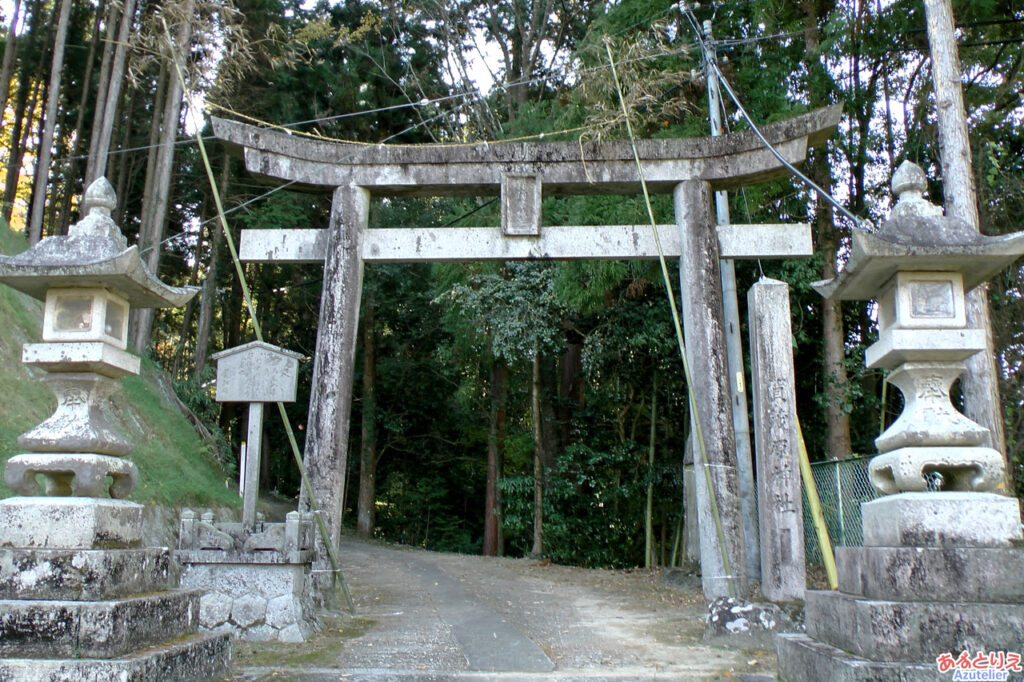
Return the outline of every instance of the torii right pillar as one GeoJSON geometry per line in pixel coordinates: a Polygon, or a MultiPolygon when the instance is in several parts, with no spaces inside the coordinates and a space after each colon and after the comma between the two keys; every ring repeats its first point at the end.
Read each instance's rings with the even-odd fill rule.
{"type": "Polygon", "coordinates": [[[878,300],[879,341],[866,350],[867,367],[889,370],[887,379],[903,392],[906,409],[875,442],[881,454],[870,462],[870,481],[884,496],[862,505],[864,546],[837,548],[839,591],[811,591],[806,594],[806,634],[778,636],[779,677],[783,680],[875,681],[882,680],[1019,679],[1024,638],[1024,566],[1019,501],[1005,494],[1004,454],[987,447],[987,430],[958,412],[950,402],[949,388],[964,369],[964,361],[984,348],[983,330],[967,328],[964,293],[990,278],[1024,254],[1024,232],[995,238],[980,235],[967,222],[948,216],[921,197],[926,185],[923,171],[907,161],[893,175],[893,191],[900,199],[878,233],[854,232],[848,268],[836,278],[814,285],[827,299],[878,300]]]}

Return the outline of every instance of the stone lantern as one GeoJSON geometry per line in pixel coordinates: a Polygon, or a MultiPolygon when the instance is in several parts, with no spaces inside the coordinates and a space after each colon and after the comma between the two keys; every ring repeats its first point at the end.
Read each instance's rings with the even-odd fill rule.
{"type": "Polygon", "coordinates": [[[904,393],[905,407],[901,415],[875,442],[880,453],[869,464],[870,481],[885,497],[863,505],[865,544],[898,545],[927,539],[927,544],[1007,544],[1021,536],[1017,499],[994,493],[1004,484],[1005,467],[1003,454],[989,447],[990,432],[961,413],[950,403],[950,386],[966,368],[962,361],[985,349],[985,331],[967,327],[964,293],[985,282],[1024,254],[1024,232],[998,237],[983,236],[964,221],[944,216],[941,208],[921,198],[927,182],[922,169],[905,161],[893,175],[892,188],[898,199],[889,218],[876,233],[855,232],[846,270],[834,279],[814,285],[827,298],[849,300],[877,299],[879,340],[866,350],[866,366],[891,370],[887,379],[904,393]]]}
{"type": "Polygon", "coordinates": [[[827,679],[938,679],[936,659],[965,657],[977,661],[986,652],[1018,652],[1024,627],[1024,565],[1018,500],[999,493],[1004,484],[1004,455],[991,447],[989,430],[967,418],[950,403],[950,386],[964,370],[963,360],[985,349],[984,330],[967,327],[965,294],[1024,255],[1024,232],[998,237],[982,236],[964,221],[944,216],[942,210],[921,198],[926,185],[923,170],[906,161],[894,174],[892,184],[898,199],[889,218],[876,233],[854,232],[847,268],[837,278],[814,285],[827,299],[877,300],[879,340],[865,351],[867,367],[889,369],[888,380],[902,391],[906,406],[897,420],[874,442],[880,453],[869,464],[870,480],[883,497],[862,505],[863,546],[837,547],[838,591],[808,591],[805,596],[806,633],[778,636],[779,677],[791,682],[827,679]]]}
{"type": "Polygon", "coordinates": [[[24,452],[7,460],[3,479],[19,496],[0,501],[0,679],[216,679],[226,674],[230,664],[230,644],[226,635],[198,634],[199,591],[169,590],[169,549],[142,547],[142,506],[125,499],[135,486],[138,471],[128,457],[132,444],[109,423],[103,411],[121,376],[139,373],[140,359],[126,351],[129,308],[184,306],[196,290],[165,286],[146,269],[135,246],[129,247],[110,214],[117,202],[109,182],[101,177],[87,189],[83,203],[84,219],[70,227],[68,236],[48,237],[20,255],[0,258],[0,282],[45,302],[42,342],[24,344],[22,362],[46,371],[44,379],[57,397],[55,414],[17,439],[24,452]]]}
{"type": "MultiPolygon", "coordinates": [[[[84,219],[70,228],[67,237],[50,237],[20,255],[0,258],[0,282],[45,301],[42,342],[23,346],[23,363],[46,370],[45,380],[57,396],[57,409],[51,417],[19,438],[17,444],[29,452],[10,458],[5,469],[5,482],[17,493],[28,496],[37,493],[36,475],[42,475],[44,497],[90,498],[90,502],[76,502],[97,526],[91,529],[76,522],[66,529],[86,545],[112,515],[137,514],[138,504],[95,500],[107,495],[120,501],[133,490],[137,477],[136,467],[127,457],[132,445],[112,427],[104,416],[103,405],[117,389],[116,378],[139,371],[139,358],[126,351],[129,307],[181,307],[193,296],[196,290],[167,287],[145,269],[136,247],[130,247],[109,214],[117,202],[110,184],[102,177],[89,187],[83,200],[84,219]]],[[[30,505],[37,509],[66,506],[68,501],[7,501],[4,505],[30,505]]]]}

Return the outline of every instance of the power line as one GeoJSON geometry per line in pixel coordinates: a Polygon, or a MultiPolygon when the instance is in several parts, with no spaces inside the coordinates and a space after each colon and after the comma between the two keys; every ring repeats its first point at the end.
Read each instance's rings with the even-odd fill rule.
{"type": "Polygon", "coordinates": [[[732,100],[738,111],[753,131],[775,158],[792,174],[813,190],[823,199],[852,221],[855,228],[873,231],[867,223],[856,216],[826,191],[820,187],[783,157],[779,151],[769,142],[743,106],[735,91],[717,64],[717,60],[708,57],[711,52],[706,46],[705,36],[692,11],[687,5],[683,3],[681,7],[684,14],[694,31],[697,40],[701,45],[704,64],[716,73],[720,83],[732,100]]]}

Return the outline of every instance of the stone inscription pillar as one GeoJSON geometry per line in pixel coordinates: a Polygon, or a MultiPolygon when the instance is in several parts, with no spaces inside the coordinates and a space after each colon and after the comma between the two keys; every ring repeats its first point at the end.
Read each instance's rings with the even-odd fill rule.
{"type": "Polygon", "coordinates": [[[706,488],[699,447],[695,442],[694,470],[697,487],[700,530],[702,582],[705,597],[710,601],[721,596],[745,597],[747,590],[745,553],[726,350],[724,320],[719,263],[719,246],[710,211],[711,190],[706,182],[694,180],[681,183],[674,190],[675,216],[681,235],[680,275],[686,349],[696,403],[691,419],[700,419],[707,456],[707,464],[717,505],[730,570],[726,572],[706,488]]]}
{"type": "Polygon", "coordinates": [[[806,587],[803,517],[798,456],[795,387],[788,284],[763,277],[748,291],[748,306],[752,377],[753,412],[754,416],[761,554],[761,589],[765,597],[772,601],[803,600],[806,587]]]}
{"type": "MultiPolygon", "coordinates": [[[[329,244],[324,268],[323,285],[309,413],[304,452],[304,460],[309,483],[335,547],[340,540],[341,518],[343,509],[352,386],[363,270],[361,241],[368,222],[370,192],[360,187],[342,186],[334,191],[329,228],[329,244]]],[[[327,552],[318,533],[315,568],[328,568],[327,552]]],[[[304,509],[312,509],[308,490],[303,486],[300,505],[304,509]]]]}

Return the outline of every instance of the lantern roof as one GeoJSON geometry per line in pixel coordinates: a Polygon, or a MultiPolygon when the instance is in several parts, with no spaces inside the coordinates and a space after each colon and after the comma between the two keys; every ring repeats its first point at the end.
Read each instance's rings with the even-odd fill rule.
{"type": "Polygon", "coordinates": [[[14,256],[0,256],[0,282],[43,301],[49,289],[68,287],[103,287],[118,293],[134,307],[181,307],[199,291],[193,287],[170,287],[156,278],[141,259],[137,246],[128,247],[126,239],[110,215],[116,204],[116,194],[106,178],[99,178],[88,187],[83,200],[84,218],[69,228],[69,234],[45,238],[29,249],[14,256]]]}
{"type": "Polygon", "coordinates": [[[965,290],[969,290],[988,280],[1024,254],[1024,232],[993,237],[980,234],[966,221],[944,215],[942,209],[923,198],[927,180],[921,168],[905,160],[893,175],[892,188],[898,200],[889,217],[876,232],[854,231],[851,236],[851,252],[845,268],[836,278],[812,283],[813,288],[828,299],[861,300],[876,298],[887,281],[898,271],[922,271],[959,272],[963,277],[965,290]]]}

